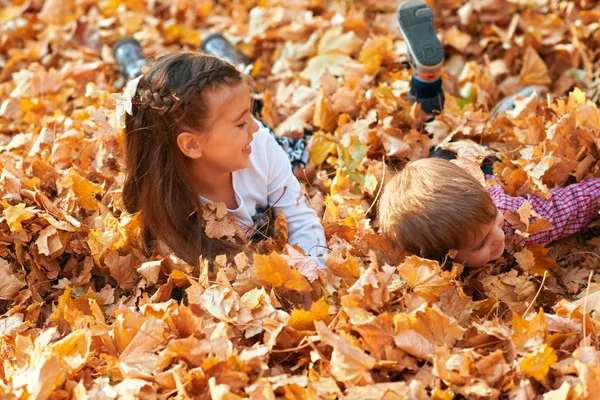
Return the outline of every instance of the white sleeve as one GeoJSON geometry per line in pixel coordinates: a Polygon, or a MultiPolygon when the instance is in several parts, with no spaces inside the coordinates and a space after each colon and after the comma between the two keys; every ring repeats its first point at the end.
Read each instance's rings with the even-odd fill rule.
{"type": "Polygon", "coordinates": [[[292,172],[291,166],[288,156],[270,134],[267,141],[268,169],[268,204],[273,207],[275,215],[282,211],[288,223],[289,244],[299,244],[307,255],[314,257],[327,254],[324,229],[316,212],[310,206],[299,182],[292,172]]]}

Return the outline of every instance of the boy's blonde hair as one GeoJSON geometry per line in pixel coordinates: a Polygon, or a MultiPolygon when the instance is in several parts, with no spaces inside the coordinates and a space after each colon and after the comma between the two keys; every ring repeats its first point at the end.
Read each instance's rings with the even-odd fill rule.
{"type": "Polygon", "coordinates": [[[409,163],[387,183],[379,204],[379,220],[382,233],[392,243],[411,253],[427,258],[442,261],[451,249],[458,249],[466,245],[480,227],[493,221],[496,215],[496,208],[491,197],[485,188],[472,176],[462,168],[446,160],[438,158],[427,158],[409,163]]]}

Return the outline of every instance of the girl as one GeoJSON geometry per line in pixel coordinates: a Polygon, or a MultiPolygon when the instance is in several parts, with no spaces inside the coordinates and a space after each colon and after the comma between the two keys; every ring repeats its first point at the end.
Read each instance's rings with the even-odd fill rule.
{"type": "Polygon", "coordinates": [[[149,251],[158,241],[191,265],[196,265],[200,256],[211,258],[219,254],[241,251],[242,245],[223,240],[208,238],[202,226],[202,205],[211,202],[222,202],[248,235],[255,234],[255,221],[260,210],[272,209],[276,215],[281,210],[287,218],[290,243],[299,245],[311,256],[324,255],[326,243],[323,228],[315,212],[309,205],[293,173],[287,156],[264,127],[259,127],[251,114],[251,93],[253,84],[250,78],[225,61],[207,54],[175,52],[163,55],[156,60],[145,74],[129,83],[121,102],[126,111],[125,126],[126,179],[123,190],[124,203],[129,212],[141,212],[145,246],[149,251]],[[132,104],[126,103],[129,94],[132,104]]]}

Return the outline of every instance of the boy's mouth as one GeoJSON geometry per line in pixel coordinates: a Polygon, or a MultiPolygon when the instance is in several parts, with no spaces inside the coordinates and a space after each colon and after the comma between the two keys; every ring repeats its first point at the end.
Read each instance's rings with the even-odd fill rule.
{"type": "Polygon", "coordinates": [[[252,148],[250,143],[248,143],[242,150],[242,151],[247,153],[251,153],[252,148]]]}

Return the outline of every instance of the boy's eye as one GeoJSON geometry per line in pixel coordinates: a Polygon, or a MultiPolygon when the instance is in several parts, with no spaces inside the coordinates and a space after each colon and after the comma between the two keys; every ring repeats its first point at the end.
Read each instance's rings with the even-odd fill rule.
{"type": "Polygon", "coordinates": [[[241,128],[245,126],[246,125],[246,121],[244,121],[236,126],[239,128],[241,128]]]}
{"type": "Polygon", "coordinates": [[[475,249],[475,251],[479,251],[483,249],[485,247],[487,240],[488,239],[484,240],[480,246],[477,246],[479,247],[475,249]]]}

